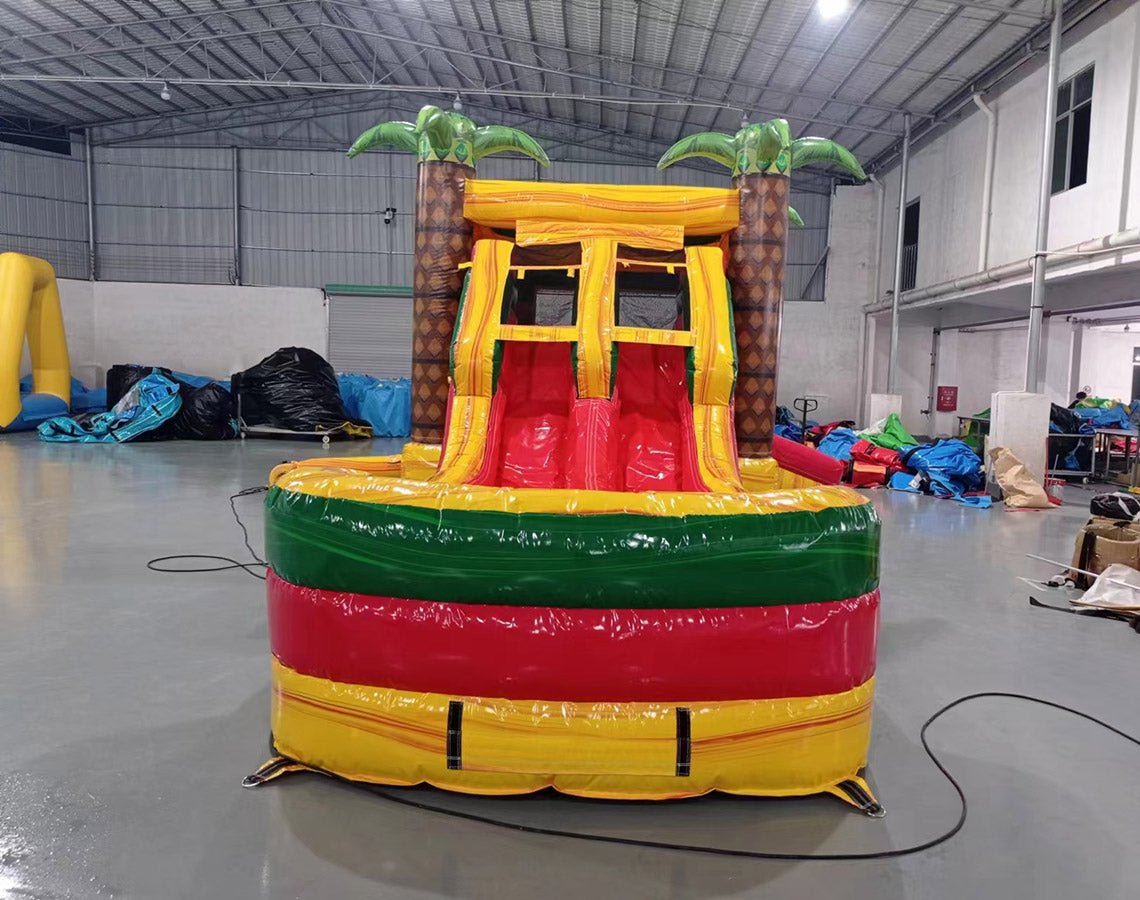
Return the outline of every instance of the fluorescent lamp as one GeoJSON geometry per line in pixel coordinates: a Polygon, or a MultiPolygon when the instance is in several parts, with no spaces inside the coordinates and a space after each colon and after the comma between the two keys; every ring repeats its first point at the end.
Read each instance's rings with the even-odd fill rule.
{"type": "Polygon", "coordinates": [[[817,8],[821,18],[827,20],[832,19],[847,11],[849,7],[849,0],[818,0],[817,4],[817,8]]]}

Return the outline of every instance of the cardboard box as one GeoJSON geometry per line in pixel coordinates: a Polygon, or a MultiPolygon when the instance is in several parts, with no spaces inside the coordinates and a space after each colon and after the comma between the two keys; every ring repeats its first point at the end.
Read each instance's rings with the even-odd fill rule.
{"type": "Polygon", "coordinates": [[[1094,579],[1075,570],[1082,569],[1098,574],[1110,565],[1118,563],[1140,570],[1140,524],[1092,516],[1076,536],[1070,574],[1070,578],[1080,587],[1087,588],[1094,579]]]}

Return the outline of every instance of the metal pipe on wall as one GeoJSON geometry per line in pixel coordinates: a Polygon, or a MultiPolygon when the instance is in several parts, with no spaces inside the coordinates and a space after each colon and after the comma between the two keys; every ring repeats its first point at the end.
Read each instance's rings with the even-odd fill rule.
{"type": "MultiPolygon", "coordinates": [[[[979,288],[1033,274],[1033,257],[1027,257],[979,272],[908,292],[903,306],[908,309],[919,309],[943,304],[961,295],[979,288]]],[[[1047,270],[1082,263],[1093,257],[1108,254],[1117,254],[1140,247],[1140,226],[1050,251],[1045,256],[1047,270]]],[[[869,313],[885,312],[888,306],[884,305],[881,309],[873,305],[866,308],[869,313]]]]}
{"type": "Polygon", "coordinates": [[[904,132],[901,158],[895,265],[893,289],[890,341],[889,349],[887,391],[890,395],[897,393],[897,360],[899,329],[899,304],[901,293],[903,262],[904,232],[911,126],[910,114],[904,114],[904,132]]]}
{"type": "Polygon", "coordinates": [[[941,329],[936,327],[932,331],[928,388],[928,399],[927,408],[921,411],[926,417],[929,430],[932,435],[935,431],[937,403],[938,370],[941,336],[941,329]]]}
{"type": "MultiPolygon", "coordinates": [[[[860,336],[858,357],[861,361],[858,383],[858,422],[865,423],[868,388],[873,389],[873,364],[868,363],[873,359],[872,344],[870,337],[871,322],[869,313],[864,312],[860,336]]],[[[881,290],[882,250],[885,206],[885,185],[874,175],[869,175],[869,181],[874,185],[877,196],[877,206],[875,246],[873,257],[875,267],[873,285],[873,302],[878,302],[881,290]]]]}
{"type": "Polygon", "coordinates": [[[976,93],[972,98],[974,103],[987,119],[987,135],[982,194],[982,210],[979,234],[978,270],[983,271],[987,268],[990,227],[992,208],[993,176],[996,152],[997,118],[995,110],[982,99],[981,95],[976,93]]]}
{"type": "Polygon", "coordinates": [[[91,141],[90,128],[84,128],[85,159],[85,178],[88,252],[88,271],[90,280],[95,280],[97,275],[97,268],[95,234],[93,171],[92,146],[91,141]]]}
{"type": "Polygon", "coordinates": [[[233,244],[233,284],[238,285],[242,284],[241,265],[240,211],[240,149],[235,145],[232,149],[232,178],[233,244]]]}
{"type": "Polygon", "coordinates": [[[1036,237],[1030,298],[1029,325],[1026,365],[1025,391],[1037,392],[1040,361],[1040,347],[1045,294],[1046,256],[1048,249],[1048,238],[1057,89],[1062,30],[1062,0],[1053,0],[1053,18],[1051,23],[1043,136],[1041,158],[1041,176],[1039,186],[1036,237]]]}
{"type": "Polygon", "coordinates": [[[873,367],[869,365],[874,355],[868,352],[871,347],[870,337],[871,319],[869,313],[864,311],[860,330],[857,357],[859,361],[859,372],[857,384],[857,421],[865,424],[867,396],[867,386],[869,379],[873,377],[873,367]],[[868,368],[872,369],[871,374],[868,376],[868,368]]]}

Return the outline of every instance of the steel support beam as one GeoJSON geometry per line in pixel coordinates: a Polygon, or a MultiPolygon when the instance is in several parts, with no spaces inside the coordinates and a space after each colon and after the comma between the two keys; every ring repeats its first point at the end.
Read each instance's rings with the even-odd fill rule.
{"type": "Polygon", "coordinates": [[[904,130],[899,192],[895,265],[894,273],[888,369],[888,394],[897,394],[898,343],[899,337],[899,302],[902,290],[901,286],[903,265],[904,229],[907,189],[911,122],[909,114],[904,116],[904,130]]]}
{"type": "Polygon", "coordinates": [[[96,280],[97,274],[97,258],[95,228],[94,192],[93,173],[93,153],[90,128],[86,128],[84,132],[85,156],[85,183],[87,226],[88,260],[88,271],[90,280],[96,280]]]}
{"type": "Polygon", "coordinates": [[[1057,88],[1062,36],[1062,12],[1063,0],[1053,0],[1053,17],[1050,28],[1049,51],[1041,159],[1041,176],[1039,184],[1035,250],[1031,286],[1025,388],[1027,392],[1037,392],[1040,360],[1040,348],[1045,296],[1046,257],[1048,250],[1048,240],[1057,88]]]}
{"type": "Polygon", "coordinates": [[[242,282],[241,265],[240,195],[240,150],[236,145],[232,149],[231,165],[232,169],[232,204],[233,220],[232,224],[233,238],[232,244],[233,258],[233,283],[240,286],[242,282]]]}

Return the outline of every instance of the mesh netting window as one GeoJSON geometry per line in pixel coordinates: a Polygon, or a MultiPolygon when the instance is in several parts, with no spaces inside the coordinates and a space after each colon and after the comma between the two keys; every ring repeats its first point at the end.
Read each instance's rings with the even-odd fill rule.
{"type": "Polygon", "coordinates": [[[511,272],[504,293],[501,324],[551,326],[574,325],[576,321],[578,278],[563,271],[538,271],[531,270],[523,274],[511,272]]]}
{"type": "Polygon", "coordinates": [[[576,267],[581,263],[581,247],[577,244],[528,247],[513,247],[510,265],[520,268],[510,272],[504,293],[501,317],[501,324],[551,326],[575,325],[579,279],[576,267]],[[566,266],[568,269],[552,268],[525,269],[529,266],[566,266]]]}
{"type": "Polygon", "coordinates": [[[683,269],[673,274],[657,269],[649,271],[623,271],[619,268],[616,278],[616,323],[620,326],[672,330],[689,330],[689,300],[687,282],[683,269]]]}

